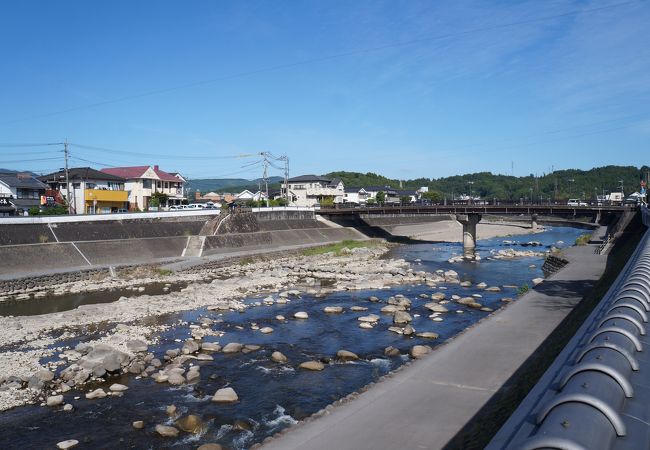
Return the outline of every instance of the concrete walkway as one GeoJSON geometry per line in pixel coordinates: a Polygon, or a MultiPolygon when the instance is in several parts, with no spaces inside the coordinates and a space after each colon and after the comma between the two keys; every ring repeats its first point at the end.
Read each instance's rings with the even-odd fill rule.
{"type": "MultiPolygon", "coordinates": [[[[535,350],[582,298],[583,293],[591,289],[605,270],[606,257],[594,253],[595,244],[570,248],[564,253],[570,264],[520,299],[441,346],[425,358],[407,367],[393,376],[377,384],[354,400],[334,408],[330,414],[299,425],[280,437],[272,440],[261,447],[265,450],[283,450],[302,449],[317,450],[346,449],[440,449],[446,445],[535,350]]],[[[604,234],[605,229],[601,227],[593,236],[604,234]]]]}

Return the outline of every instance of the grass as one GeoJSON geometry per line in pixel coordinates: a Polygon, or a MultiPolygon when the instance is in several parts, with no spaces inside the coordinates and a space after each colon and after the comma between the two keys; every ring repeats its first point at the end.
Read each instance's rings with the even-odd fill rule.
{"type": "Polygon", "coordinates": [[[317,247],[306,249],[301,252],[302,255],[307,256],[321,255],[328,253],[335,253],[337,257],[347,253],[342,249],[349,249],[367,247],[374,247],[378,245],[378,241],[367,241],[345,240],[340,242],[317,247]]]}
{"type": "Polygon", "coordinates": [[[628,226],[623,235],[616,240],[608,258],[605,272],[590,291],[586,292],[579,304],[573,309],[540,346],[536,352],[532,354],[504,385],[456,436],[445,446],[445,450],[464,449],[462,450],[483,449],[514,411],[557,356],[563,349],[608,290],[636,248],[645,230],[638,216],[628,226]]]}
{"type": "Polygon", "coordinates": [[[591,234],[584,234],[580,236],[575,240],[575,245],[580,246],[586,245],[588,243],[592,236],[591,234]]]}
{"type": "Polygon", "coordinates": [[[167,269],[160,268],[156,269],[157,274],[161,276],[167,276],[172,274],[172,270],[168,269],[167,269]]]}
{"type": "Polygon", "coordinates": [[[239,260],[238,263],[241,266],[243,266],[251,264],[255,261],[254,258],[243,258],[239,260]]]}
{"type": "Polygon", "coordinates": [[[528,284],[523,284],[525,285],[520,286],[517,291],[518,295],[521,296],[528,292],[529,290],[530,289],[528,284]]]}

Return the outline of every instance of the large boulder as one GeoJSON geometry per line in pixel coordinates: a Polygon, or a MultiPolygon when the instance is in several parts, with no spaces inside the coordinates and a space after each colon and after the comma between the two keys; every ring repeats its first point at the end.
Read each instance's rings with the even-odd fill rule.
{"type": "Polygon", "coordinates": [[[192,414],[179,418],[175,423],[182,431],[195,434],[201,432],[204,426],[203,422],[200,417],[192,414]]]}
{"type": "Polygon", "coordinates": [[[285,355],[278,351],[274,351],[271,356],[271,359],[275,362],[281,363],[285,363],[287,361],[287,357],[285,355]]]}
{"type": "Polygon", "coordinates": [[[213,397],[211,401],[218,403],[232,403],[238,401],[238,396],[233,388],[228,387],[217,390],[213,397]]]}
{"type": "Polygon", "coordinates": [[[240,352],[243,348],[243,344],[234,342],[232,342],[227,344],[222,348],[222,352],[225,353],[235,353],[240,352]]]}
{"type": "Polygon", "coordinates": [[[299,368],[311,371],[322,371],[325,367],[323,363],[319,361],[307,361],[307,362],[300,363],[299,368]]]}
{"type": "Polygon", "coordinates": [[[396,324],[406,324],[411,322],[412,321],[412,317],[408,312],[402,311],[397,311],[394,316],[392,321],[396,324]]]}
{"type": "Polygon", "coordinates": [[[352,352],[345,350],[342,349],[337,352],[337,358],[343,361],[349,361],[358,360],[359,356],[352,352]]]}
{"type": "Polygon", "coordinates": [[[427,345],[416,345],[411,348],[410,353],[411,357],[418,359],[423,357],[427,354],[431,352],[431,347],[427,345]]]}
{"type": "Polygon", "coordinates": [[[165,437],[177,437],[179,433],[178,429],[174,427],[159,424],[155,426],[155,430],[160,436],[165,437]]]}

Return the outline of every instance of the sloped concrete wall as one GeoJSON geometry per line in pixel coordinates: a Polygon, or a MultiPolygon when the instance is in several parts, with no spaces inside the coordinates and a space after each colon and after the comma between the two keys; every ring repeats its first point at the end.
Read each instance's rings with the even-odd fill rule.
{"type": "Polygon", "coordinates": [[[146,262],[158,259],[181,257],[183,251],[187,243],[187,237],[167,237],[165,238],[131,239],[121,240],[79,242],[76,244],[79,249],[93,265],[128,264],[139,262],[146,262]]]}
{"type": "Polygon", "coordinates": [[[30,273],[43,272],[54,269],[64,267],[89,267],[88,264],[71,243],[55,243],[51,244],[18,245],[14,246],[0,246],[0,274],[5,275],[15,273],[30,273]]]}
{"type": "Polygon", "coordinates": [[[51,242],[56,242],[55,238],[48,226],[44,224],[23,224],[19,225],[0,225],[0,246],[5,245],[33,244],[51,242]]]}

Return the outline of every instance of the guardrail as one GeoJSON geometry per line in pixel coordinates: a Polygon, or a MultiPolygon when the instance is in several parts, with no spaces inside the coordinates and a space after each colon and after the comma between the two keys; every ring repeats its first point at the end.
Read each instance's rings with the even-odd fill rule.
{"type": "Polygon", "coordinates": [[[144,219],[178,217],[205,216],[211,216],[220,214],[220,210],[216,209],[203,209],[189,210],[188,209],[176,211],[147,212],[135,213],[120,213],[89,215],[71,215],[49,216],[6,217],[0,217],[0,224],[42,224],[97,221],[115,221],[144,219]]]}
{"type": "MultiPolygon", "coordinates": [[[[650,231],[646,231],[635,252],[603,299],[515,412],[499,431],[487,448],[491,450],[502,449],[567,449],[650,449],[650,359],[645,356],[644,350],[650,325],[650,231]]],[[[642,207],[644,224],[650,222],[647,208],[642,207]]]]}

